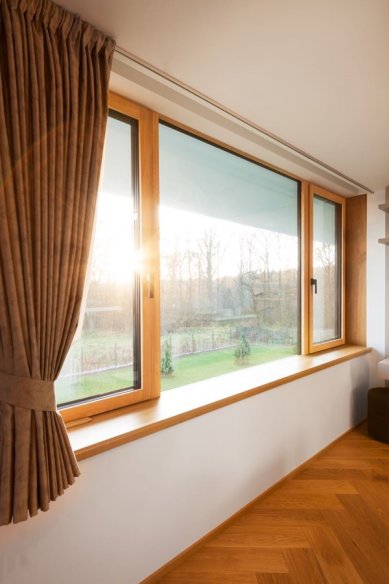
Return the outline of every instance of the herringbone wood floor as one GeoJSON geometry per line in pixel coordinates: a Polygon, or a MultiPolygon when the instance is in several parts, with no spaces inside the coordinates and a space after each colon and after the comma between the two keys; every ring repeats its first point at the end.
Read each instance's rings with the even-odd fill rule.
{"type": "Polygon", "coordinates": [[[324,584],[389,584],[389,446],[372,440],[363,426],[348,434],[313,461],[309,463],[297,474],[283,483],[272,492],[258,501],[237,519],[171,572],[159,581],[168,584],[324,584]]]}

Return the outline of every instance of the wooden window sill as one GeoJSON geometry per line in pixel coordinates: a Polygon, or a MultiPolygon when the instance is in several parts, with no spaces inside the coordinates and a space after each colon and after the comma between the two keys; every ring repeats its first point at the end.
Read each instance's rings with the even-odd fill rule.
{"type": "Polygon", "coordinates": [[[84,459],[206,413],[289,382],[370,352],[370,348],[358,346],[343,346],[343,347],[307,356],[293,356],[280,360],[247,368],[239,371],[164,392],[159,398],[88,418],[86,422],[68,429],[70,440],[78,460],[84,459]]]}

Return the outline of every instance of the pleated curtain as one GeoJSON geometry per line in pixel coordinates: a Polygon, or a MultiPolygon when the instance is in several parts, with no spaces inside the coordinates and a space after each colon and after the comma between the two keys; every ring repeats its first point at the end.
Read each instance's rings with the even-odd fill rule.
{"type": "Polygon", "coordinates": [[[0,0],[0,525],[22,521],[48,507],[73,482],[79,471],[62,418],[56,410],[54,381],[58,376],[77,327],[91,239],[107,115],[108,83],[114,46],[114,42],[88,24],[47,0],[0,0]]]}

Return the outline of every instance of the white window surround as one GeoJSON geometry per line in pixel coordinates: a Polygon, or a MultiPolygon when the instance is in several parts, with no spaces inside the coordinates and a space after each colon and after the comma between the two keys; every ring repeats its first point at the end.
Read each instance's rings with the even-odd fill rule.
{"type": "Polygon", "coordinates": [[[367,187],[361,185],[352,179],[335,172],[331,168],[302,152],[298,152],[276,137],[266,133],[250,122],[225,109],[221,109],[208,98],[183,85],[149,65],[129,55],[115,51],[110,82],[110,89],[115,92],[172,119],[254,156],[266,163],[277,167],[309,182],[319,184],[329,190],[334,190],[343,196],[353,196],[372,191],[367,187]]]}

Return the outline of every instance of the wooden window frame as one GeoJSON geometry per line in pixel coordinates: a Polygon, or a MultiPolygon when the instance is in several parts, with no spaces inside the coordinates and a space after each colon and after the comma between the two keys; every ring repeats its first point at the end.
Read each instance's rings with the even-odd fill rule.
{"type": "Polygon", "coordinates": [[[160,380],[158,364],[160,360],[159,256],[157,252],[159,243],[158,208],[159,201],[158,152],[158,132],[159,116],[154,112],[115,94],[111,93],[109,99],[109,108],[136,120],[138,124],[139,166],[139,212],[140,224],[139,243],[142,260],[142,268],[140,276],[140,332],[141,354],[141,387],[137,389],[123,390],[109,396],[98,397],[76,404],[65,404],[60,407],[61,414],[66,423],[77,420],[81,422],[95,415],[144,401],[160,397],[160,380]]]}
{"type": "Polygon", "coordinates": [[[256,163],[266,168],[297,181],[300,185],[300,265],[301,283],[300,290],[301,314],[300,327],[302,356],[337,347],[345,344],[345,198],[309,183],[299,177],[178,122],[111,92],[109,98],[109,108],[136,120],[138,124],[139,162],[139,195],[140,235],[139,239],[142,261],[142,268],[140,276],[140,300],[141,388],[120,391],[110,396],[97,397],[78,404],[65,404],[60,407],[61,414],[68,426],[89,421],[93,416],[160,397],[160,298],[159,275],[159,222],[158,217],[159,195],[159,123],[163,122],[256,163]],[[312,274],[313,220],[313,193],[342,205],[342,297],[341,339],[313,345],[312,294],[310,279],[312,274]]]}

